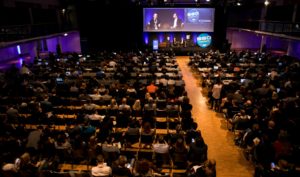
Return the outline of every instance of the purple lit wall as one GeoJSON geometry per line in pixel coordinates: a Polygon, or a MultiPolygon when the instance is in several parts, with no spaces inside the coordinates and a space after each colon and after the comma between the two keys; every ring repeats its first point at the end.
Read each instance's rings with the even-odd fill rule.
{"type": "Polygon", "coordinates": [[[80,39],[80,35],[79,32],[71,32],[73,33],[68,33],[68,36],[65,36],[61,38],[62,53],[63,52],[74,52],[81,53],[80,39]]]}
{"type": "Polygon", "coordinates": [[[11,58],[14,58],[18,56],[17,47],[15,46],[9,46],[11,47],[1,48],[0,49],[0,62],[6,61],[7,60],[11,58]]]}
{"type": "Polygon", "coordinates": [[[50,38],[46,39],[47,47],[48,47],[48,51],[51,52],[56,53],[56,46],[59,42],[59,38],[61,37],[52,37],[54,38],[50,38]]]}
{"type": "Polygon", "coordinates": [[[289,44],[289,49],[287,53],[288,53],[288,55],[296,57],[299,59],[300,59],[300,40],[296,40],[298,41],[291,41],[289,44]]]}
{"type": "Polygon", "coordinates": [[[281,50],[286,51],[288,49],[289,41],[289,40],[281,38],[269,36],[267,36],[266,43],[266,45],[267,49],[276,50],[281,50]]]}
{"type": "Polygon", "coordinates": [[[21,43],[23,44],[16,45],[12,45],[8,47],[2,48],[0,48],[0,69],[4,69],[4,70],[14,64],[18,67],[22,67],[20,66],[24,63],[29,63],[33,61],[33,57],[30,56],[35,56],[35,51],[34,44],[32,43],[21,43]],[[18,49],[18,45],[19,47],[19,52],[18,49]],[[19,53],[20,51],[20,55],[19,53]]]}
{"type": "Polygon", "coordinates": [[[261,37],[261,36],[254,33],[247,32],[243,31],[233,30],[227,30],[227,38],[229,42],[230,44],[231,42],[231,49],[247,49],[258,50],[260,49],[261,37]]]}
{"type": "Polygon", "coordinates": [[[227,38],[229,42],[230,44],[231,42],[231,49],[236,50],[242,49],[246,49],[259,50],[261,46],[261,41],[265,42],[267,50],[275,52],[276,51],[280,52],[283,54],[287,54],[287,55],[295,57],[300,58],[300,39],[296,38],[292,38],[288,39],[281,36],[279,37],[274,35],[268,34],[260,34],[254,31],[249,31],[241,30],[234,28],[228,28],[227,31],[227,38]],[[265,40],[261,40],[263,35],[265,40]]]}
{"type": "Polygon", "coordinates": [[[56,47],[58,43],[61,45],[62,52],[74,52],[81,53],[80,38],[79,32],[69,32],[71,33],[66,33],[68,34],[67,36],[61,35],[49,38],[46,39],[47,44],[48,48],[48,51],[51,52],[55,53],[56,51],[56,47]]]}
{"type": "Polygon", "coordinates": [[[56,53],[56,45],[59,43],[61,46],[62,52],[74,52],[81,53],[80,38],[79,32],[74,31],[72,32],[68,32],[68,36],[64,36],[64,34],[51,35],[37,38],[7,43],[0,46],[0,65],[1,63],[0,69],[3,68],[7,68],[3,65],[7,64],[8,65],[19,63],[21,62],[20,58],[24,59],[21,61],[28,63],[28,62],[32,62],[35,56],[36,58],[37,54],[37,48],[41,48],[42,52],[52,52],[56,53]],[[20,51],[22,55],[19,55],[17,46],[19,46],[20,51]],[[42,42],[45,41],[45,44],[42,42]]]}
{"type": "Polygon", "coordinates": [[[28,42],[30,43],[26,43],[20,44],[21,53],[24,55],[27,55],[32,57],[33,59],[35,55],[36,57],[36,44],[33,42],[28,42]]]}

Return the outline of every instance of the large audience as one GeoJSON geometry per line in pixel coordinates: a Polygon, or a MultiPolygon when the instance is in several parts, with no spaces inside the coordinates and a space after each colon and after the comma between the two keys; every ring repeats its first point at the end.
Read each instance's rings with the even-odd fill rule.
{"type": "MultiPolygon", "coordinates": [[[[81,176],[139,176],[170,175],[162,169],[185,169],[181,176],[216,177],[216,161],[207,157],[207,147],[191,114],[192,106],[184,88],[185,84],[173,53],[141,52],[104,52],[91,55],[81,55],[74,53],[69,53],[58,56],[51,54],[45,59],[36,58],[32,64],[25,64],[19,69],[13,66],[8,70],[1,72],[0,78],[1,86],[1,125],[0,129],[1,173],[5,176],[49,176],[70,175],[74,165],[85,165],[81,176]],[[70,168],[65,167],[70,164],[70,168]]],[[[246,51],[222,53],[209,51],[211,52],[196,53],[190,57],[189,65],[194,71],[199,72],[202,85],[207,91],[209,107],[214,111],[224,114],[228,130],[234,132],[236,144],[244,149],[245,155],[255,166],[255,177],[266,176],[297,176],[296,168],[299,164],[299,107],[299,60],[285,56],[275,56],[271,54],[246,51]]]]}
{"type": "Polygon", "coordinates": [[[299,70],[300,66],[299,60],[288,56],[277,56],[267,53],[259,53],[248,51],[236,52],[232,51],[225,54],[219,54],[218,52],[200,53],[190,57],[190,66],[200,74],[202,83],[202,87],[206,88],[209,101],[210,108],[217,112],[224,113],[227,123],[228,130],[235,133],[235,143],[243,148],[247,158],[253,161],[255,168],[255,177],[266,176],[299,176],[296,173],[296,166],[299,166],[299,136],[299,96],[300,92],[299,78],[300,74],[299,70]]]}
{"type": "Polygon", "coordinates": [[[126,53],[104,52],[83,56],[72,52],[58,57],[50,53],[48,58],[42,59],[36,58],[32,64],[25,64],[19,69],[13,66],[8,70],[1,73],[1,141],[1,155],[2,175],[7,176],[33,176],[70,175],[65,171],[73,171],[75,165],[85,165],[86,169],[81,169],[81,175],[104,176],[140,176],[171,175],[163,171],[166,165],[171,169],[185,169],[189,175],[215,176],[215,160],[207,160],[207,147],[194,121],[191,113],[192,107],[185,91],[181,73],[173,53],[139,52],[126,53]],[[71,167],[67,168],[68,163],[71,167]]]}

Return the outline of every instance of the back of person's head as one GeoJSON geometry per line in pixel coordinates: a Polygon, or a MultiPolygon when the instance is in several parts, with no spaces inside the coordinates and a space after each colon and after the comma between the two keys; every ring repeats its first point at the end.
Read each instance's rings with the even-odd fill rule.
{"type": "Polygon", "coordinates": [[[153,104],[154,102],[153,98],[151,97],[149,97],[148,102],[149,104],[153,104]]]}
{"type": "Polygon", "coordinates": [[[194,175],[196,177],[206,177],[205,169],[202,167],[201,167],[197,169],[194,175]]]}
{"type": "Polygon", "coordinates": [[[141,101],[140,103],[140,99],[136,99],[135,102],[135,104],[139,104],[140,106],[141,101]]]}
{"type": "Polygon", "coordinates": [[[185,116],[182,118],[188,118],[186,119],[192,118],[192,114],[191,111],[185,111],[184,114],[181,114],[185,116]]]}
{"type": "Polygon", "coordinates": [[[136,123],[133,119],[129,124],[129,127],[132,128],[136,128],[136,123]]]}
{"type": "Polygon", "coordinates": [[[283,130],[280,130],[278,136],[278,140],[282,141],[286,141],[288,139],[288,135],[287,131],[283,130]]]}
{"type": "Polygon", "coordinates": [[[111,99],[111,105],[115,105],[116,103],[116,99],[111,99]]]}
{"type": "Polygon", "coordinates": [[[185,147],[184,144],[184,139],[182,137],[178,137],[176,141],[175,148],[178,149],[183,149],[185,147]]]}
{"type": "Polygon", "coordinates": [[[243,115],[247,114],[245,113],[247,112],[243,109],[239,112],[243,115]]]}
{"type": "Polygon", "coordinates": [[[198,124],[195,122],[193,122],[192,125],[192,129],[196,130],[198,128],[198,124]]]}
{"type": "Polygon", "coordinates": [[[196,146],[200,147],[204,145],[205,145],[204,140],[202,137],[198,137],[195,142],[196,146]]]}
{"type": "Polygon", "coordinates": [[[260,129],[260,128],[259,124],[255,123],[254,125],[253,123],[252,130],[255,131],[260,129]]]}
{"type": "Polygon", "coordinates": [[[136,99],[132,107],[138,109],[136,108],[140,108],[141,107],[141,103],[139,99],[136,99]]]}
{"type": "Polygon", "coordinates": [[[136,170],[140,175],[144,175],[148,173],[150,169],[150,165],[148,161],[144,159],[141,159],[143,160],[137,162],[136,170]]]}
{"type": "Polygon", "coordinates": [[[99,164],[104,163],[104,159],[103,155],[98,155],[96,160],[97,160],[98,165],[99,164]]]}
{"type": "Polygon", "coordinates": [[[20,158],[23,164],[25,164],[29,163],[30,159],[30,154],[28,152],[24,152],[26,153],[22,154],[20,158]]]}
{"type": "Polygon", "coordinates": [[[127,100],[128,99],[124,98],[122,100],[122,104],[126,104],[127,100]]]}
{"type": "Polygon", "coordinates": [[[151,130],[151,126],[150,122],[146,122],[143,124],[143,128],[145,132],[146,131],[151,130]]]}
{"type": "Polygon", "coordinates": [[[213,159],[209,159],[211,160],[207,160],[205,163],[206,167],[211,168],[209,169],[214,169],[216,166],[216,161],[213,159]]]}
{"type": "Polygon", "coordinates": [[[183,103],[184,103],[188,104],[190,101],[188,97],[186,96],[184,96],[183,99],[183,103]]]}
{"type": "Polygon", "coordinates": [[[274,129],[276,125],[274,121],[272,120],[268,121],[267,125],[268,123],[268,128],[270,129],[274,129]]]}
{"type": "Polygon", "coordinates": [[[158,142],[161,144],[163,144],[165,141],[163,136],[161,134],[158,138],[158,142]]]}
{"type": "Polygon", "coordinates": [[[177,124],[175,128],[177,133],[180,133],[178,132],[182,131],[182,127],[181,124],[177,124]]]}
{"type": "Polygon", "coordinates": [[[122,167],[124,167],[127,162],[127,157],[123,155],[120,155],[118,161],[118,165],[122,167]]]}

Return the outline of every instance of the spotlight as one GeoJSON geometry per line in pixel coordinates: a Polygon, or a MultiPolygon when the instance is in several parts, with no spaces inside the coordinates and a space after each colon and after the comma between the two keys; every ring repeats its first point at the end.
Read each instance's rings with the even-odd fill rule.
{"type": "Polygon", "coordinates": [[[206,0],[206,2],[210,2],[210,0],[206,0]]]}
{"type": "Polygon", "coordinates": [[[64,36],[68,36],[68,33],[64,33],[64,36]]]}
{"type": "Polygon", "coordinates": [[[267,0],[265,0],[264,4],[266,5],[264,6],[267,6],[271,3],[267,0]]]}
{"type": "Polygon", "coordinates": [[[239,2],[237,2],[237,6],[241,6],[241,3],[239,2]]]}
{"type": "Polygon", "coordinates": [[[64,9],[62,9],[62,13],[65,13],[66,10],[64,9]]]}

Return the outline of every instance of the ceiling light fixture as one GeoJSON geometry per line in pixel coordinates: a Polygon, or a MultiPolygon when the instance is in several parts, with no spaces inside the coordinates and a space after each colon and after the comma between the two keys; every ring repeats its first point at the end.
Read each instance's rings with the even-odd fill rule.
{"type": "Polygon", "coordinates": [[[267,6],[271,3],[267,0],[265,0],[264,4],[266,5],[264,6],[267,6]]]}

